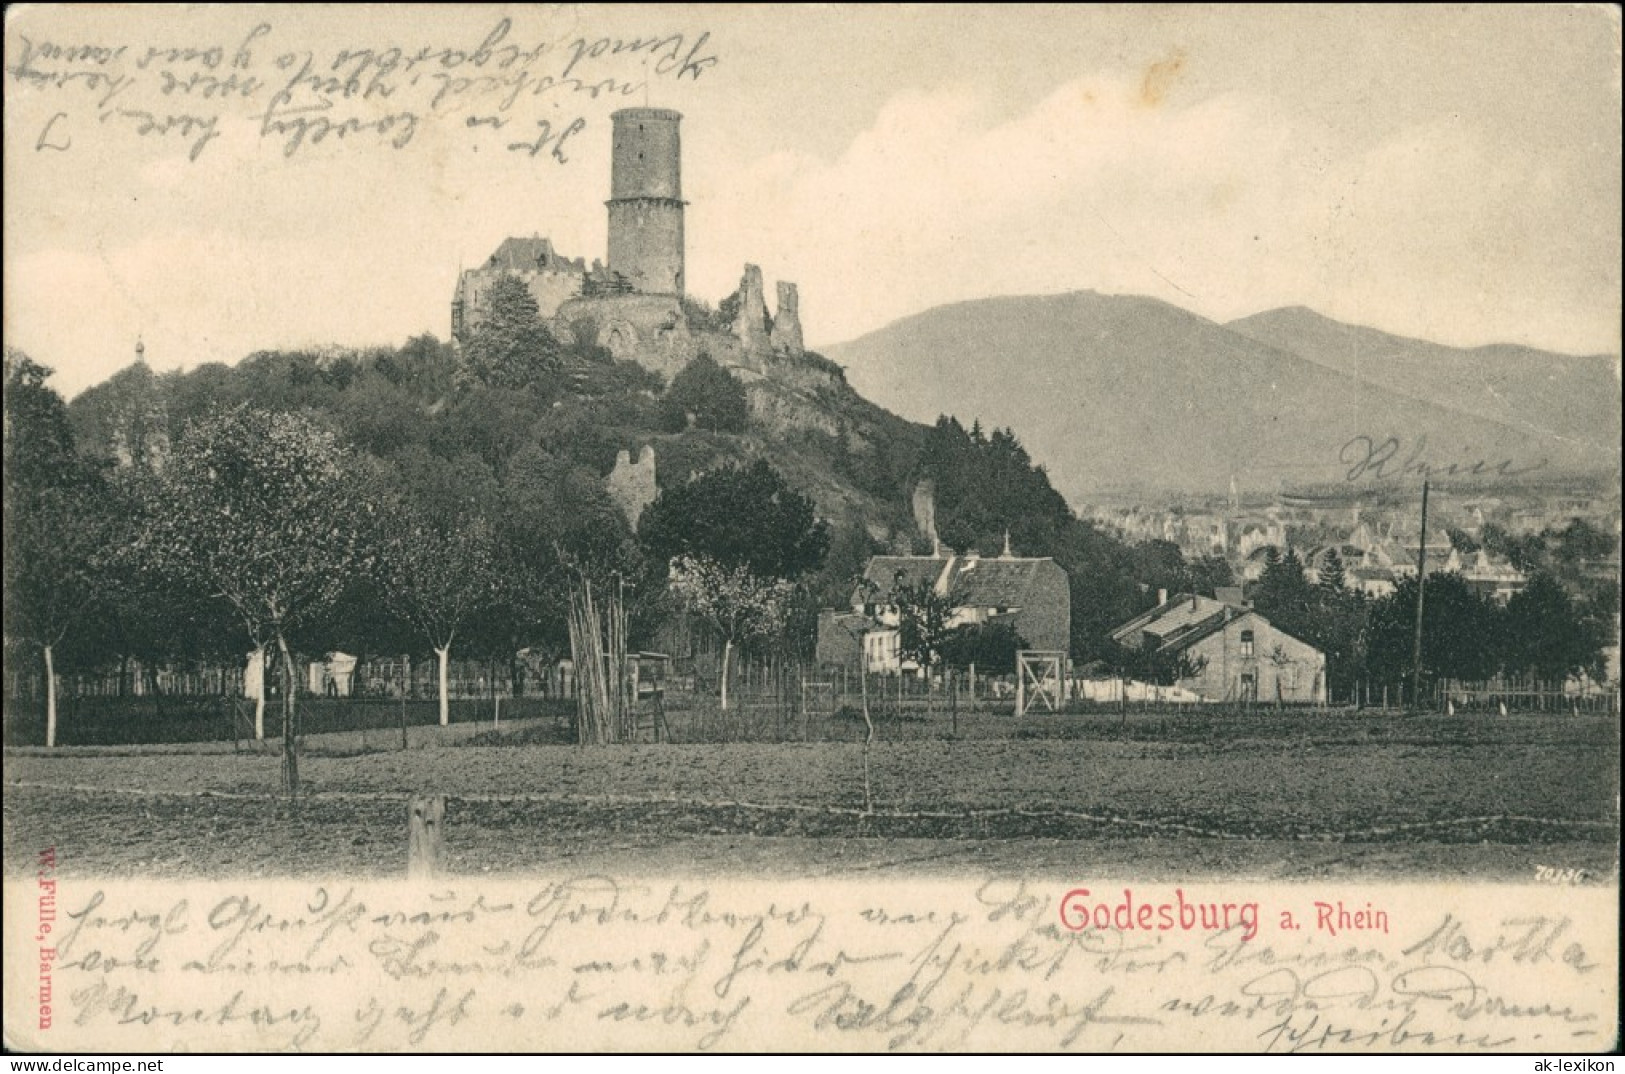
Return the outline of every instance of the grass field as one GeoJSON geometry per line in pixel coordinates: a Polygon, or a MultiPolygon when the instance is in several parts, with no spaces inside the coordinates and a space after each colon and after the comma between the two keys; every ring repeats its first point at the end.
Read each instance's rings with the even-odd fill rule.
{"type": "MultiPolygon", "coordinates": [[[[1149,873],[1203,871],[1281,877],[1330,873],[1521,878],[1540,863],[1609,875],[1617,871],[1619,727],[1613,720],[1566,717],[1479,719],[1289,711],[1237,719],[1168,714],[1044,718],[964,717],[956,739],[940,721],[884,728],[870,758],[872,809],[865,809],[862,746],[855,741],[645,744],[585,749],[560,743],[554,720],[524,721],[439,743],[421,736],[410,749],[363,747],[353,736],[312,736],[301,764],[306,794],[296,813],[279,797],[280,761],[274,754],[12,749],[6,753],[5,846],[7,872],[24,869],[39,847],[54,845],[65,872],[191,876],[340,872],[385,875],[403,868],[406,799],[413,794],[447,795],[448,868],[468,872],[505,871],[561,863],[653,866],[665,862],[720,871],[868,869],[909,861],[946,867],[1042,867],[1083,858],[1149,873]]],[[[825,728],[818,738],[845,738],[845,730],[825,728]]]]}

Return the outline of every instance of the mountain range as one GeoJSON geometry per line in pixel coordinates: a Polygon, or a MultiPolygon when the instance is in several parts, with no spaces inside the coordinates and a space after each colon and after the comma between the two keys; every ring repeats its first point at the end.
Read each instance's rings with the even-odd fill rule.
{"type": "Polygon", "coordinates": [[[943,413],[990,427],[1011,426],[1065,497],[1076,502],[1107,491],[1218,491],[1373,485],[1419,484],[1424,476],[1452,485],[1539,483],[1579,476],[1618,475],[1620,460],[1620,384],[1615,357],[1572,357],[1508,344],[1463,350],[1342,323],[1300,307],[1277,309],[1223,325],[1156,299],[1084,291],[1050,296],[999,297],[939,306],[823,352],[845,367],[851,384],[872,401],[912,420],[930,422],[943,413]]]}

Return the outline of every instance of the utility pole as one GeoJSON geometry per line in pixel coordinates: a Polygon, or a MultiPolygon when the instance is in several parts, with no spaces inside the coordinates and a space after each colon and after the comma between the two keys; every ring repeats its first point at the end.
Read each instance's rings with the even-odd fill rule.
{"type": "Polygon", "coordinates": [[[1412,703],[1414,711],[1421,711],[1421,690],[1423,635],[1423,617],[1425,584],[1427,535],[1426,530],[1429,484],[1424,480],[1421,505],[1421,523],[1417,569],[1417,589],[1413,654],[1413,680],[1412,703]]]}

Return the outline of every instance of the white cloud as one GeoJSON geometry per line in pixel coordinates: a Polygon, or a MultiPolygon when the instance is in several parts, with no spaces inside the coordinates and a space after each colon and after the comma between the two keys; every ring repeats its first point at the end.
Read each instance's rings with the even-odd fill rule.
{"type": "Polygon", "coordinates": [[[1386,328],[1463,344],[1507,338],[1572,349],[1598,348],[1618,319],[1618,267],[1597,286],[1596,249],[1566,242],[1561,224],[1578,210],[1561,198],[1562,180],[1540,159],[1492,149],[1447,121],[1412,127],[1375,146],[1357,146],[1313,125],[1281,116],[1264,97],[1232,92],[1189,103],[1148,102],[1139,75],[1097,75],[1064,84],[1023,114],[995,123],[990,103],[960,89],[898,94],[836,161],[782,153],[706,178],[692,213],[695,287],[714,296],[732,287],[741,261],[756,260],[770,275],[801,282],[808,335],[819,342],[848,338],[934,304],[1001,293],[1039,293],[1081,289],[1152,294],[1220,320],[1298,302],[1386,328]]]}

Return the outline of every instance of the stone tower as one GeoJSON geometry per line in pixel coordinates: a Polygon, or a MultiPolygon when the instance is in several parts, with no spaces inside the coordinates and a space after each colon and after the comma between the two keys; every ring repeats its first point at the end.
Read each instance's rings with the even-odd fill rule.
{"type": "Polygon", "coordinates": [[[656,108],[629,108],[613,112],[611,198],[608,202],[608,269],[623,276],[637,293],[679,295],[684,293],[684,204],[681,193],[680,112],[656,108]]]}

